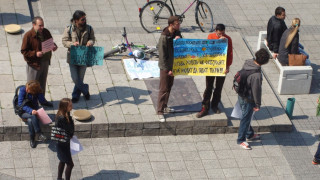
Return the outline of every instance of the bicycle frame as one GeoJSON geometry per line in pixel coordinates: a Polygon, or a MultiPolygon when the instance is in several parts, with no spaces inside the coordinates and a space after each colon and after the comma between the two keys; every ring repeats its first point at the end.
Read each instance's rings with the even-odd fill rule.
{"type": "MultiPolygon", "coordinates": [[[[179,16],[184,18],[184,14],[192,7],[195,2],[199,3],[199,0],[195,0],[184,10],[182,14],[178,15],[177,14],[174,7],[172,0],[170,0],[170,3],[174,13],[176,16],[179,16]]],[[[166,0],[163,2],[167,4],[167,1],[169,0],[166,0]]]]}

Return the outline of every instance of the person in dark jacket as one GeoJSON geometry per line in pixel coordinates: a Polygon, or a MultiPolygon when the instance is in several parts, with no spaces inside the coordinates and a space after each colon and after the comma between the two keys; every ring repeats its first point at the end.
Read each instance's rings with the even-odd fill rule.
{"type": "Polygon", "coordinates": [[[173,40],[175,39],[182,38],[181,32],[179,31],[180,27],[180,25],[179,18],[176,16],[172,16],[168,18],[168,25],[163,31],[160,36],[158,44],[159,56],[159,61],[158,65],[160,69],[160,81],[158,98],[157,109],[157,114],[161,117],[159,117],[161,122],[164,122],[165,120],[163,116],[164,112],[172,112],[175,111],[167,106],[167,105],[169,98],[171,89],[173,85],[174,79],[173,72],[172,74],[173,62],[174,57],[173,54],[174,51],[173,46],[173,40]]]}
{"type": "MultiPolygon", "coordinates": [[[[66,133],[69,137],[71,139],[73,137],[74,131],[74,123],[71,116],[70,117],[70,112],[72,109],[72,103],[70,99],[68,98],[63,98],[60,102],[59,104],[59,108],[57,113],[56,118],[55,126],[64,129],[66,133]]],[[[57,146],[57,154],[58,158],[60,161],[58,167],[58,179],[62,179],[62,175],[64,170],[65,164],[67,164],[67,167],[65,171],[65,179],[68,180],[70,179],[72,170],[74,165],[73,162],[70,149],[70,140],[69,141],[65,142],[62,142],[58,141],[57,146]]]]}
{"type": "Polygon", "coordinates": [[[284,66],[287,66],[288,64],[288,54],[300,54],[299,51],[299,34],[300,20],[299,18],[295,18],[292,21],[292,23],[291,27],[284,32],[281,39],[280,43],[278,59],[280,63],[284,66]]]}
{"type": "Polygon", "coordinates": [[[41,141],[45,141],[47,139],[46,138],[41,132],[38,116],[37,118],[37,110],[39,109],[39,105],[38,102],[52,107],[52,103],[49,103],[45,98],[39,83],[40,82],[33,80],[26,82],[26,86],[21,87],[19,90],[18,101],[18,105],[21,106],[24,100],[28,98],[29,102],[25,104],[22,108],[24,112],[21,116],[22,119],[26,119],[27,121],[30,137],[30,146],[33,148],[37,147],[36,146],[35,139],[35,135],[38,134],[41,141]]]}
{"type": "MultiPolygon", "coordinates": [[[[26,68],[27,72],[27,81],[33,80],[37,80],[40,84],[44,94],[45,94],[46,90],[46,84],[48,72],[49,67],[52,54],[51,51],[43,53],[41,43],[53,37],[52,36],[48,29],[44,28],[44,20],[38,16],[33,19],[32,23],[33,27],[32,29],[25,33],[22,44],[21,49],[21,53],[22,53],[27,64],[26,68]]],[[[57,51],[56,43],[52,51],[57,51]]]]}
{"type": "Polygon", "coordinates": [[[270,18],[267,25],[267,45],[270,51],[274,52],[273,53],[272,55],[274,59],[278,56],[280,40],[284,31],[288,28],[287,27],[284,21],[285,17],[286,17],[285,10],[283,7],[277,7],[275,11],[275,15],[270,18]]]}
{"type": "Polygon", "coordinates": [[[238,95],[238,99],[242,112],[242,116],[240,120],[240,124],[238,134],[237,142],[240,146],[242,148],[247,150],[251,149],[250,145],[246,141],[246,139],[251,140],[259,139],[260,135],[254,133],[253,129],[250,124],[251,124],[252,114],[260,110],[261,103],[262,89],[262,82],[261,65],[268,63],[269,59],[269,52],[265,49],[261,48],[260,50],[255,53],[256,58],[254,59],[246,60],[244,66],[243,64],[243,69],[252,70],[258,70],[259,72],[251,74],[247,77],[247,87],[250,87],[249,92],[247,97],[242,97],[238,95]]]}

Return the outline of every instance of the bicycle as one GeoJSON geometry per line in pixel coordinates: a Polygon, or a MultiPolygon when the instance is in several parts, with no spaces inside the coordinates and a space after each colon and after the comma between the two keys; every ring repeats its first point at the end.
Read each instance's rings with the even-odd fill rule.
{"type": "Polygon", "coordinates": [[[140,13],[139,14],[140,22],[144,30],[145,30],[149,33],[154,32],[161,32],[163,28],[165,28],[168,24],[168,18],[174,14],[174,15],[179,17],[181,23],[185,17],[185,13],[189,10],[194,3],[196,3],[195,14],[196,23],[197,23],[199,27],[202,32],[213,32],[213,17],[212,12],[208,4],[200,0],[195,0],[185,9],[181,15],[177,15],[172,0],[170,0],[171,5],[172,9],[170,7],[167,3],[168,0],[162,1],[157,0],[151,1],[147,0],[147,3],[141,8],[139,8],[140,13]],[[173,8],[173,13],[172,11],[173,8]]]}
{"type": "Polygon", "coordinates": [[[158,56],[156,52],[158,48],[144,45],[136,45],[131,42],[132,43],[129,43],[127,37],[126,29],[124,26],[122,36],[124,40],[125,38],[125,44],[124,42],[114,47],[113,48],[111,51],[104,53],[104,59],[106,59],[108,57],[113,56],[116,54],[120,54],[127,51],[128,48],[130,52],[128,55],[136,60],[136,58],[138,58],[143,59],[145,54],[149,54],[150,57],[154,56],[158,56]],[[137,49],[144,53],[143,58],[142,58],[137,55],[136,56],[132,50],[133,49],[137,49]]]}

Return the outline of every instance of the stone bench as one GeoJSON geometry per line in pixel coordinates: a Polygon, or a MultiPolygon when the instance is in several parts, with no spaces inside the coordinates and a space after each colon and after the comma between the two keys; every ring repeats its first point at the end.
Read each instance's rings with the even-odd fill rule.
{"type": "MultiPolygon", "coordinates": [[[[312,72],[313,70],[311,66],[282,66],[278,60],[279,59],[274,59],[274,63],[275,63],[280,73],[279,77],[278,86],[278,93],[282,95],[287,94],[309,94],[312,78],[312,72]]],[[[257,45],[257,50],[258,50],[262,47],[264,47],[269,50],[270,53],[272,53],[268,48],[266,44],[266,41],[267,31],[260,31],[258,40],[257,45]]]]}

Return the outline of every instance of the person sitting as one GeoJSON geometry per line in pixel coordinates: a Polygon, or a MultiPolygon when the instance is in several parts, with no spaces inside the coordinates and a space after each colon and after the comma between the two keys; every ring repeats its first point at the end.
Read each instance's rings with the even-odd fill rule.
{"type": "Polygon", "coordinates": [[[269,49],[269,50],[273,52],[272,55],[274,59],[277,58],[279,49],[280,40],[282,36],[282,35],[287,28],[286,24],[285,24],[284,20],[286,16],[285,9],[282,7],[277,7],[275,10],[275,15],[270,18],[267,25],[267,45],[269,49]]]}
{"type": "MultiPolygon", "coordinates": [[[[305,54],[307,57],[308,58],[308,54],[306,54],[303,50],[299,48],[299,32],[300,22],[301,22],[299,18],[295,18],[292,20],[292,24],[291,27],[284,32],[281,38],[280,42],[278,59],[281,65],[286,66],[289,64],[288,59],[288,54],[305,54]]],[[[310,61],[308,60],[306,61],[306,65],[310,65],[310,61]]]]}
{"type": "Polygon", "coordinates": [[[22,106],[23,112],[23,113],[20,117],[27,120],[30,138],[30,146],[33,148],[37,147],[36,146],[35,139],[35,135],[38,134],[41,141],[45,141],[47,139],[42,133],[40,127],[39,120],[37,116],[37,110],[39,109],[39,105],[38,102],[47,106],[52,107],[53,107],[52,103],[48,102],[45,98],[41,88],[39,82],[34,80],[32,80],[28,82],[27,81],[26,86],[21,87],[19,91],[18,101],[18,105],[20,106],[22,105],[24,100],[28,98],[29,102],[25,103],[23,107],[22,106]]]}

